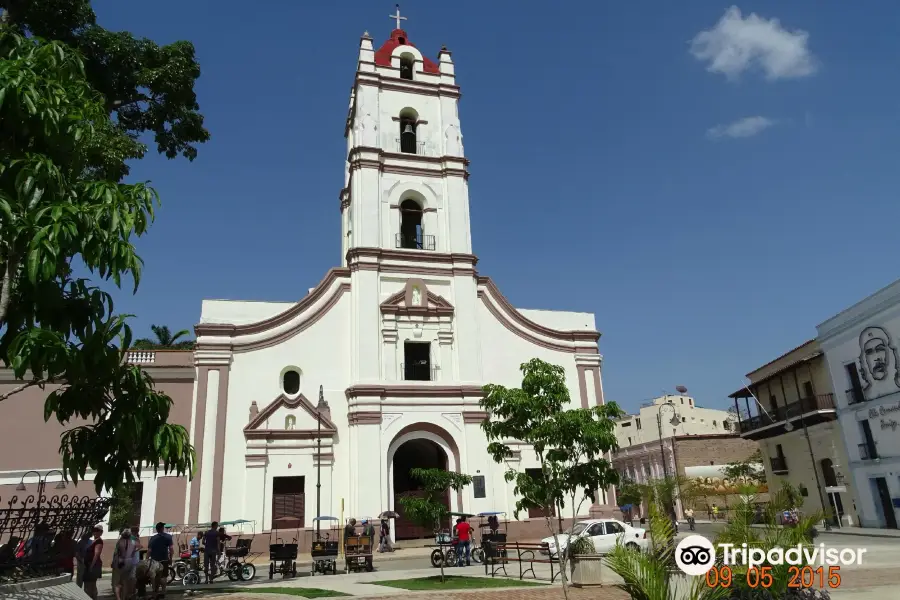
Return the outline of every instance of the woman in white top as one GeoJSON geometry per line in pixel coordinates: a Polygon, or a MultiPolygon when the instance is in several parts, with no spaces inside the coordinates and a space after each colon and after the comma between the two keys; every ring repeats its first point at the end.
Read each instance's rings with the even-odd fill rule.
{"type": "Polygon", "coordinates": [[[136,564],[137,546],[129,529],[123,529],[114,549],[112,565],[113,571],[113,584],[116,600],[127,600],[132,592],[133,586],[129,583],[134,580],[136,564]]]}

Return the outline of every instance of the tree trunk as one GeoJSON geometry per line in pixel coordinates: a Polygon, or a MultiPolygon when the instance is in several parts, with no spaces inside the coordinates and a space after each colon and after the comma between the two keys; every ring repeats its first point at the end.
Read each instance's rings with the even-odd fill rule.
{"type": "MultiPolygon", "coordinates": [[[[566,563],[565,557],[568,553],[568,543],[565,552],[561,549],[559,542],[559,534],[554,530],[550,516],[545,516],[545,522],[554,539],[554,543],[557,550],[557,558],[560,568],[560,574],[561,582],[565,599],[568,600],[569,597],[568,582],[565,571],[566,563]]],[[[551,513],[551,511],[547,511],[547,515],[551,513]]]]}

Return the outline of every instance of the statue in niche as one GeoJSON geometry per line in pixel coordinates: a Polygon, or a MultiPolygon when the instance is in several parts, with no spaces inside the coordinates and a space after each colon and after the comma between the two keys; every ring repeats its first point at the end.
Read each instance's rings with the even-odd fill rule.
{"type": "Polygon", "coordinates": [[[419,286],[413,286],[412,291],[411,298],[413,306],[421,306],[421,292],[419,286]]]}
{"type": "Polygon", "coordinates": [[[293,415],[289,415],[285,417],[285,430],[294,430],[296,427],[296,417],[293,415]]]}

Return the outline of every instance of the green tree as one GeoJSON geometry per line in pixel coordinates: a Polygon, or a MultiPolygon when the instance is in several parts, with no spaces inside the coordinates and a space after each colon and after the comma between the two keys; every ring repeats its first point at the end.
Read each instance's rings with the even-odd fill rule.
{"type": "Polygon", "coordinates": [[[637,506],[641,505],[644,498],[643,489],[637,484],[629,479],[624,479],[619,485],[616,490],[617,503],[621,506],[631,504],[637,506]]]}
{"type": "Polygon", "coordinates": [[[134,521],[134,496],[136,489],[136,485],[124,483],[117,486],[112,490],[110,497],[111,501],[108,519],[108,526],[110,531],[117,531],[129,526],[140,525],[134,521]]]}
{"type": "Polygon", "coordinates": [[[743,460],[728,463],[723,469],[723,473],[726,478],[732,481],[748,481],[758,483],[766,483],[766,474],[763,465],[761,450],[757,449],[755,452],[743,460]]]}
{"type": "Polygon", "coordinates": [[[172,399],[154,390],[151,376],[124,361],[132,336],[124,315],[115,315],[110,295],[73,274],[73,262],[119,287],[129,276],[137,289],[142,265],[131,242],[146,232],[158,201],[155,191],[144,183],[124,184],[118,182],[136,142],[128,131],[110,118],[104,99],[88,82],[79,54],[63,44],[21,34],[18,28],[0,22],[0,318],[0,359],[12,369],[20,385],[0,395],[1,402],[29,387],[59,386],[46,397],[43,416],[74,426],[63,434],[60,445],[64,476],[77,482],[91,469],[97,491],[131,481],[145,468],[191,474],[194,456],[185,427],[167,424],[172,399]]]}
{"type": "MultiPolygon", "coordinates": [[[[425,493],[425,497],[405,497],[398,499],[404,510],[404,517],[424,528],[431,528],[437,533],[440,529],[442,523],[447,523],[449,516],[449,511],[444,504],[451,490],[457,492],[472,483],[472,477],[466,474],[449,472],[439,469],[427,469],[418,468],[410,470],[410,476],[422,484],[425,493]]],[[[440,561],[441,581],[444,582],[444,561],[440,561]]]]}
{"type": "Polygon", "coordinates": [[[190,330],[180,330],[173,335],[167,326],[151,325],[151,330],[157,339],[143,338],[136,340],[133,347],[136,349],[148,350],[157,349],[193,349],[195,342],[191,340],[181,340],[179,339],[190,335],[190,330]]]}
{"type": "Polygon", "coordinates": [[[206,142],[210,136],[204,127],[194,88],[200,69],[195,57],[195,49],[189,41],[178,41],[162,46],[148,39],[135,37],[131,33],[110,31],[98,25],[90,0],[0,0],[3,22],[24,34],[62,43],[75,50],[83,57],[84,72],[87,83],[100,94],[99,105],[122,135],[115,140],[116,144],[102,149],[109,158],[107,177],[117,181],[129,173],[128,160],[143,158],[147,147],[137,140],[146,134],[152,134],[159,152],[171,158],[181,155],[193,161],[197,154],[196,144],[206,142]]]}
{"type": "MultiPolygon", "coordinates": [[[[598,491],[618,483],[618,475],[606,457],[610,451],[617,447],[614,420],[623,413],[614,402],[591,408],[566,409],[571,403],[563,368],[537,359],[533,359],[519,366],[523,376],[521,388],[507,388],[491,383],[484,387],[485,395],[480,404],[491,416],[482,425],[488,441],[488,452],[497,463],[504,464],[513,456],[513,449],[504,441],[517,440],[531,446],[536,454],[543,476],[539,478],[511,467],[505,472],[505,480],[514,483],[514,492],[519,499],[516,503],[515,514],[534,508],[544,511],[546,525],[553,536],[555,548],[560,548],[559,532],[553,527],[552,515],[569,505],[574,521],[586,502],[595,502],[598,491]]],[[[568,598],[568,583],[565,566],[569,553],[558,550],[564,593],[568,598]]]]}

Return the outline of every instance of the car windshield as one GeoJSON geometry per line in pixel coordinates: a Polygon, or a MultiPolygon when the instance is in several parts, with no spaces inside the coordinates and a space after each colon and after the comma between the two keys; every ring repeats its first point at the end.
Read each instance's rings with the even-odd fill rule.
{"type": "Polygon", "coordinates": [[[579,522],[574,525],[574,527],[570,529],[567,533],[570,535],[575,536],[580,535],[587,527],[587,523],[579,522]]]}

